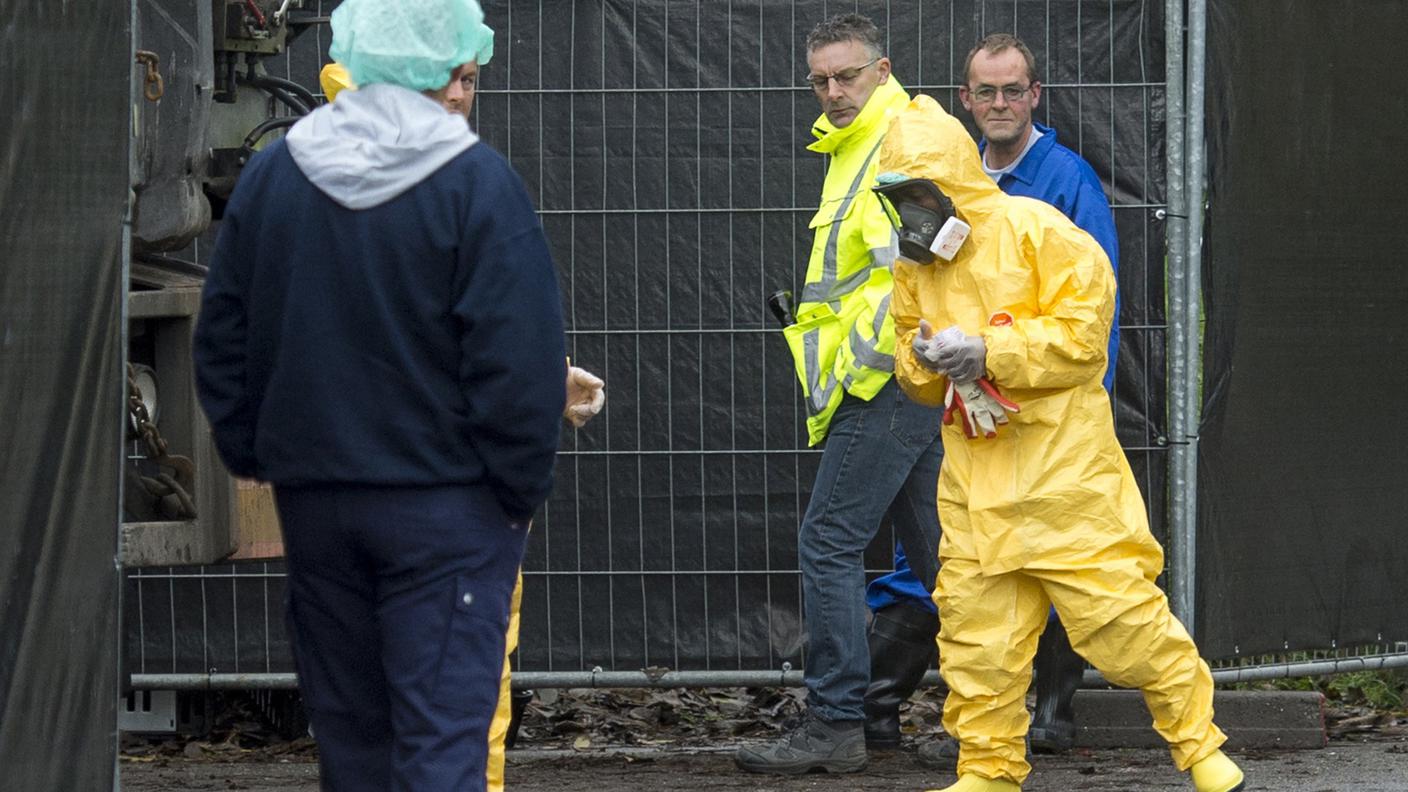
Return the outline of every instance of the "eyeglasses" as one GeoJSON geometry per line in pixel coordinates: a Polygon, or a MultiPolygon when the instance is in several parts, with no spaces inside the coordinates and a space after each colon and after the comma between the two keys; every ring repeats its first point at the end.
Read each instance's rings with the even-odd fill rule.
{"type": "Polygon", "coordinates": [[[1032,89],[1032,83],[1026,86],[1008,85],[999,89],[992,86],[984,85],[977,88],[969,89],[969,94],[973,101],[982,104],[994,102],[999,92],[1007,102],[1012,103],[1019,101],[1032,89]]]}
{"type": "Polygon", "coordinates": [[[880,57],[876,57],[870,61],[859,66],[843,70],[831,75],[818,75],[808,74],[805,78],[806,83],[815,91],[823,91],[827,89],[831,80],[835,80],[839,87],[848,87],[854,83],[865,69],[877,63],[880,57]]]}

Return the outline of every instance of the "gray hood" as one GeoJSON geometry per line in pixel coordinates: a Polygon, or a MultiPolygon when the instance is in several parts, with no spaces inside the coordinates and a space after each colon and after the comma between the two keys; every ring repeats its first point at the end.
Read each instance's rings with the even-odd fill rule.
{"type": "Polygon", "coordinates": [[[478,141],[463,118],[416,91],[388,84],[373,84],[360,89],[340,92],[336,102],[319,107],[295,124],[286,136],[286,144],[297,166],[313,184],[344,207],[356,210],[377,206],[394,198],[430,176],[435,171],[478,141]]]}

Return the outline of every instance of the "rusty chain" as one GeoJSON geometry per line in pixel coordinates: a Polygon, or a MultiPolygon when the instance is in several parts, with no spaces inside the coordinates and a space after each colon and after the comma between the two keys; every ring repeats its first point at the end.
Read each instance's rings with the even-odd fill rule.
{"type": "Polygon", "coordinates": [[[195,482],[195,468],[191,458],[170,454],[168,444],[151,420],[137,383],[135,366],[128,362],[127,369],[128,412],[133,430],[146,448],[148,461],[171,472],[162,470],[154,476],[147,476],[138,471],[133,471],[147,500],[154,501],[158,512],[170,519],[195,519],[197,513],[192,493],[195,482]]]}
{"type": "Polygon", "coordinates": [[[160,60],[156,52],[145,50],[136,50],[135,61],[145,66],[144,88],[143,95],[148,101],[155,102],[160,100],[164,94],[164,81],[159,71],[160,60]]]}

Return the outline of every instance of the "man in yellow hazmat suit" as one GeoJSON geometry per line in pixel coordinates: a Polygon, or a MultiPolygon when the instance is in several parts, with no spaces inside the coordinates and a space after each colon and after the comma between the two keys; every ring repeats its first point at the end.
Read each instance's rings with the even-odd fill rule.
{"type": "Polygon", "coordinates": [[[942,792],[1015,792],[1031,771],[1023,752],[1028,718],[1024,703],[1038,637],[1054,604],[1076,649],[1114,684],[1140,689],[1180,771],[1190,771],[1197,792],[1232,792],[1243,789],[1243,774],[1219,748],[1227,737],[1212,723],[1213,686],[1209,669],[1154,581],[1162,568],[1162,550],[1150,533],[1140,492],[1115,436],[1110,404],[1101,382],[1116,289],[1103,248],[1056,209],[1036,200],[1005,195],[983,172],[977,148],[962,125],[931,98],[921,95],[895,117],[880,151],[880,194],[885,197],[901,242],[891,308],[897,335],[896,376],[906,394],[922,404],[946,404],[960,419],[942,430],[946,456],[936,492],[943,532],[935,600],[940,614],[939,655],[942,676],[950,689],[944,712],[944,728],[960,741],[959,780],[942,792]]]}

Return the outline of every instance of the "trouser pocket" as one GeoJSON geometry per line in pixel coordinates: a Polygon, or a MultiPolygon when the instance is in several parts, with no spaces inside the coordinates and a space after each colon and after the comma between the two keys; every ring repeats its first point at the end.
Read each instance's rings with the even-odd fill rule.
{"type": "Polygon", "coordinates": [[[493,585],[478,581],[467,575],[458,575],[456,579],[448,627],[432,691],[431,704],[448,712],[481,713],[487,718],[492,717],[498,701],[508,625],[510,592],[493,585]]]}

